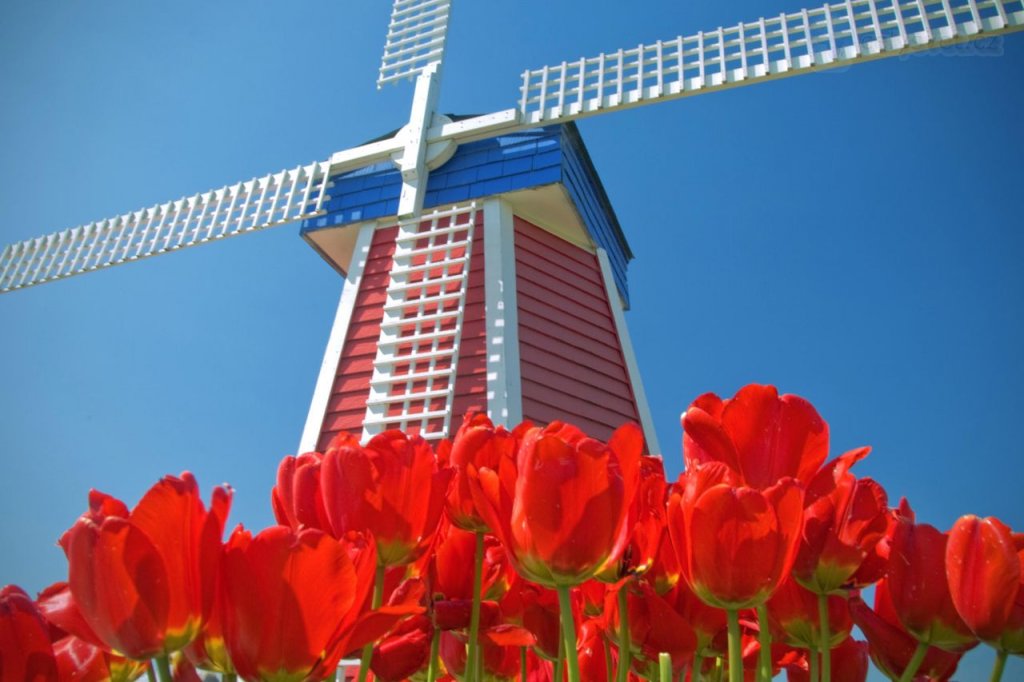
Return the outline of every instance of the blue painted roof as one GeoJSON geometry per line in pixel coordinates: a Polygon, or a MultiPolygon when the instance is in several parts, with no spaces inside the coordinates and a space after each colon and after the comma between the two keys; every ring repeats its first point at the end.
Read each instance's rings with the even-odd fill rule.
{"type": "MultiPolygon", "coordinates": [[[[607,196],[575,125],[568,123],[519,132],[461,145],[447,163],[430,173],[424,201],[425,208],[461,202],[507,192],[562,182],[595,242],[607,251],[617,286],[624,299],[628,302],[627,267],[632,254],[607,196]]],[[[323,229],[396,215],[401,187],[401,176],[392,163],[380,163],[333,177],[330,201],[326,205],[327,214],[302,222],[301,235],[323,229]]]]}

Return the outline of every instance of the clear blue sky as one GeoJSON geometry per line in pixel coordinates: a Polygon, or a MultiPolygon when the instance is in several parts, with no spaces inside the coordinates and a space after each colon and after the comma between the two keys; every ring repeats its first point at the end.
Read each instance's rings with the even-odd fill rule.
{"type": "MultiPolygon", "coordinates": [[[[894,501],[907,495],[923,520],[947,529],[960,513],[993,514],[1024,531],[1020,429],[1024,375],[1024,241],[1020,213],[1023,178],[1024,36],[1014,35],[976,50],[893,59],[594,118],[579,125],[636,255],[630,271],[633,306],[628,319],[669,470],[680,470],[678,414],[702,391],[730,394],[746,382],[770,382],[811,399],[831,425],[835,453],[865,443],[876,450],[858,469],[884,483],[894,501]]],[[[0,297],[0,454],[5,485],[0,504],[0,583],[15,582],[34,592],[65,573],[56,538],[85,509],[87,489],[99,487],[132,503],[160,475],[189,468],[206,488],[226,480],[238,489],[233,519],[257,528],[272,522],[268,498],[278,460],[296,448],[342,282],[298,237],[294,225],[0,297]]],[[[405,121],[411,95],[408,84],[376,92],[374,84],[390,2],[173,2],[37,0],[0,3],[0,243],[20,240],[313,160],[395,129],[405,121]]],[[[613,2],[528,0],[500,3],[459,1],[454,8],[441,109],[461,113],[484,113],[516,106],[521,70],[801,7],[796,1],[645,1],[642,13],[613,2]]],[[[991,663],[985,651],[963,667],[962,679],[978,679],[991,663]]],[[[1006,679],[1024,672],[1015,660],[1006,679]]]]}

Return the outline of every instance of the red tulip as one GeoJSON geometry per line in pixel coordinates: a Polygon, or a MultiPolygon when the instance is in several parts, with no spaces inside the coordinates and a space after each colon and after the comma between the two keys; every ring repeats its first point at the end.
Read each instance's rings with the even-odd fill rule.
{"type": "MultiPolygon", "coordinates": [[[[595,577],[605,582],[614,583],[629,575],[646,575],[654,566],[664,534],[667,540],[665,521],[665,507],[667,487],[663,463],[660,457],[642,456],[640,466],[640,477],[627,524],[632,529],[628,544],[618,561],[607,564],[595,577]]],[[[665,574],[665,570],[671,571],[671,567],[662,564],[659,583],[662,592],[672,588],[672,576],[665,574]]]]}
{"type": "MultiPolygon", "coordinates": [[[[466,415],[450,447],[447,457],[455,470],[455,478],[447,496],[446,507],[447,514],[453,525],[465,531],[478,532],[492,532],[486,522],[478,512],[472,498],[469,479],[469,467],[486,468],[497,471],[500,467],[501,460],[514,458],[519,434],[523,429],[511,433],[501,426],[495,427],[486,414],[472,412],[466,415]]],[[[441,455],[439,447],[439,458],[444,459],[441,455]]]]}
{"type": "Polygon", "coordinates": [[[692,628],[695,636],[695,652],[706,658],[713,658],[726,655],[726,641],[727,621],[726,612],[721,609],[709,606],[699,599],[690,589],[684,580],[663,597],[673,608],[692,628]]]}
{"type": "Polygon", "coordinates": [[[581,624],[577,648],[582,680],[610,680],[609,672],[614,666],[606,639],[612,633],[606,633],[598,619],[588,619],[581,624]]]}
{"type": "Polygon", "coordinates": [[[0,589],[0,680],[35,682],[48,682],[57,678],[57,668],[50,640],[48,627],[31,598],[17,586],[8,585],[0,589]]]}
{"type": "Polygon", "coordinates": [[[788,574],[795,558],[803,520],[803,493],[798,483],[792,479],[785,479],[763,491],[730,485],[731,472],[723,463],[713,463],[697,466],[681,476],[670,497],[668,505],[668,522],[673,544],[678,554],[684,578],[695,593],[708,604],[729,610],[750,608],[765,602],[788,574]]]}
{"type": "MultiPolygon", "coordinates": [[[[494,680],[510,680],[517,679],[520,672],[520,647],[533,645],[535,640],[531,633],[522,628],[511,625],[499,625],[480,632],[481,658],[485,679],[494,680]]],[[[440,642],[440,657],[448,671],[460,677],[465,673],[466,661],[466,637],[456,632],[442,632],[440,642]]]]}
{"type": "Polygon", "coordinates": [[[620,557],[629,539],[628,515],[638,482],[640,461],[643,444],[639,427],[629,423],[615,431],[607,445],[587,437],[576,427],[556,422],[544,428],[531,428],[524,434],[515,463],[505,462],[496,470],[485,467],[470,469],[474,500],[480,513],[501,540],[515,568],[527,579],[548,587],[571,586],[580,584],[620,557]]]}
{"type": "Polygon", "coordinates": [[[683,415],[682,423],[684,429],[683,450],[687,469],[712,461],[722,461],[739,474],[742,485],[760,489],[768,488],[784,477],[795,478],[806,486],[828,455],[828,427],[811,404],[802,398],[791,395],[779,396],[775,387],[751,384],[741,389],[732,399],[723,400],[711,393],[700,395],[683,415]]]}
{"type": "Polygon", "coordinates": [[[894,609],[905,629],[920,641],[948,651],[964,651],[976,645],[977,639],[957,613],[945,574],[947,535],[926,524],[916,524],[904,517],[896,523],[891,544],[887,582],[894,609]]]}
{"type": "Polygon", "coordinates": [[[271,680],[285,682],[323,678],[333,671],[344,654],[381,637],[406,615],[421,610],[417,607],[389,607],[370,613],[362,611],[373,587],[376,562],[371,548],[360,547],[353,542],[340,542],[316,529],[295,530],[276,525],[253,536],[239,526],[226,544],[222,565],[225,602],[223,628],[230,656],[239,675],[248,680],[271,680]]]}
{"type": "MultiPolygon", "coordinates": [[[[659,654],[663,652],[671,655],[674,678],[691,662],[697,643],[695,634],[689,623],[675,609],[673,605],[658,595],[651,586],[642,581],[634,581],[621,588],[627,590],[628,619],[630,646],[634,668],[647,677],[657,676],[659,654]]],[[[618,633],[620,617],[617,596],[611,592],[605,604],[609,631],[618,633]]]]}
{"type": "Polygon", "coordinates": [[[321,491],[321,466],[324,455],[316,452],[307,452],[296,457],[290,456],[283,458],[278,468],[276,484],[272,490],[272,506],[277,523],[287,525],[297,530],[301,527],[310,527],[330,532],[331,528],[326,512],[321,491]]]}
{"type": "Polygon", "coordinates": [[[979,638],[999,650],[1024,656],[1024,549],[1018,549],[1009,528],[994,517],[983,519],[969,515],[959,518],[950,532],[946,550],[945,565],[952,599],[959,615],[979,638]]]}
{"type": "MultiPolygon", "coordinates": [[[[458,599],[469,600],[473,599],[472,590],[476,539],[475,533],[462,530],[454,526],[447,526],[441,540],[437,543],[431,566],[432,589],[435,594],[441,594],[447,599],[458,599]]],[[[511,568],[497,538],[487,534],[484,539],[485,552],[482,573],[482,599],[498,600],[508,587],[511,577],[511,568]]]]}
{"type": "Polygon", "coordinates": [[[879,542],[885,537],[890,521],[887,496],[883,488],[871,479],[858,479],[848,472],[851,465],[868,454],[869,448],[861,448],[842,455],[825,466],[811,482],[805,496],[805,521],[803,539],[793,571],[794,576],[802,585],[818,594],[829,594],[845,588],[859,588],[878,581],[883,576],[876,570],[869,570],[871,559],[879,542]]]}
{"type": "MultiPolygon", "coordinates": [[[[822,635],[818,610],[818,597],[792,580],[786,580],[768,601],[767,608],[773,640],[781,641],[792,647],[817,650],[821,645],[822,635]]],[[[828,597],[828,612],[830,645],[833,649],[848,637],[852,626],[848,605],[844,597],[828,597]]]]}
{"type": "Polygon", "coordinates": [[[519,624],[534,635],[536,653],[549,661],[557,658],[561,639],[558,596],[554,591],[535,585],[517,577],[500,603],[501,611],[505,621],[519,624]]]}
{"type": "Polygon", "coordinates": [[[97,647],[104,648],[106,647],[89,626],[75,602],[68,583],[64,582],[57,582],[49,586],[37,595],[36,605],[42,616],[50,626],[52,640],[56,641],[70,635],[92,644],[97,647]]]}
{"type": "MultiPolygon", "coordinates": [[[[869,648],[867,643],[848,638],[831,650],[832,670],[831,682],[865,682],[869,671],[869,648]]],[[[787,674],[787,682],[811,682],[811,678],[806,657],[803,657],[800,661],[796,661],[785,667],[787,674]]]]}
{"type": "MultiPolygon", "coordinates": [[[[875,609],[871,609],[857,596],[851,598],[850,605],[853,620],[867,638],[871,659],[880,670],[893,680],[901,677],[914,655],[918,642],[902,625],[893,608],[888,583],[884,580],[875,587],[875,609]]],[[[918,670],[916,679],[926,678],[938,682],[949,679],[955,671],[962,654],[947,652],[935,647],[928,647],[927,652],[918,670]]],[[[837,665],[833,670],[839,672],[837,665]]]]}
{"type": "Polygon", "coordinates": [[[335,537],[341,537],[350,531],[369,532],[377,542],[377,560],[383,567],[409,564],[422,556],[433,542],[439,523],[452,470],[439,468],[434,452],[424,439],[393,430],[375,436],[364,448],[346,433],[336,437],[329,446],[321,467],[321,482],[325,508],[335,537]]]}
{"type": "Polygon", "coordinates": [[[77,637],[69,635],[60,639],[54,643],[53,648],[60,680],[73,680],[77,682],[129,682],[142,676],[149,666],[148,662],[134,661],[115,655],[77,637]]]}
{"type": "Polygon", "coordinates": [[[215,577],[223,529],[232,496],[228,488],[215,488],[209,513],[202,503],[194,476],[186,472],[180,478],[167,476],[151,488],[130,513],[121,501],[93,490],[90,494],[90,508],[60,540],[69,559],[69,583],[73,597],[86,622],[106,646],[134,659],[147,659],[181,649],[197,635],[213,604],[215,577]]]}
{"type": "Polygon", "coordinates": [[[400,682],[410,677],[428,665],[434,628],[428,616],[420,615],[407,619],[400,624],[374,647],[371,662],[371,668],[376,679],[382,682],[400,682]]]}

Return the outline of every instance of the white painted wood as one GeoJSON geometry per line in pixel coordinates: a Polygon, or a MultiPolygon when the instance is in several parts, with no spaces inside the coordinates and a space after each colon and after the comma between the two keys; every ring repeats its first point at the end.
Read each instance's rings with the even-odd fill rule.
{"type": "Polygon", "coordinates": [[[597,255],[606,292],[623,356],[634,395],[642,429],[649,453],[654,454],[661,454],[653,420],[647,400],[638,366],[625,320],[623,303],[614,280],[613,272],[606,251],[598,247],[597,255]]]}
{"type": "Polygon", "coordinates": [[[359,230],[344,286],[341,293],[338,306],[311,401],[305,424],[296,453],[310,452],[316,449],[330,397],[336,377],[338,366],[360,286],[364,269],[370,252],[374,231],[374,225],[346,228],[359,230]]]}
{"type": "Polygon", "coordinates": [[[398,81],[405,78],[413,79],[430,66],[439,64],[443,58],[451,0],[395,0],[384,48],[377,84],[379,89],[386,83],[398,81]]]}
{"type": "Polygon", "coordinates": [[[418,215],[422,209],[427,181],[426,153],[428,144],[428,129],[434,117],[440,89],[440,80],[439,63],[431,63],[422,69],[417,78],[409,122],[398,134],[404,138],[404,147],[397,164],[402,176],[403,182],[399,199],[398,214],[400,218],[418,215]]]}
{"type": "Polygon", "coordinates": [[[487,357],[487,409],[489,418],[495,423],[513,427],[523,421],[522,397],[514,241],[514,218],[511,208],[504,200],[488,199],[483,205],[484,225],[484,259],[487,357]]]}
{"type": "Polygon", "coordinates": [[[456,377],[477,210],[476,203],[432,212],[399,221],[377,349],[363,424],[363,440],[387,429],[415,430],[425,439],[439,439],[449,435],[456,377]],[[443,398],[445,409],[437,409],[435,402],[443,398]]]}
{"type": "Polygon", "coordinates": [[[523,127],[561,122],[616,109],[657,102],[780,77],[956,44],[979,34],[996,35],[1024,29],[1024,10],[1007,11],[1001,0],[844,0],[838,3],[738,24],[733,27],[654,43],[581,60],[583,72],[567,74],[564,65],[524,71],[519,100],[523,127]],[[682,56],[673,54],[676,45],[697,43],[691,64],[697,66],[698,78],[679,78],[679,87],[663,87],[664,71],[677,68],[668,61],[682,56]],[[772,68],[768,53],[769,37],[780,37],[785,59],[778,68],[772,68]],[[857,17],[870,17],[875,40],[865,46],[857,25],[857,17]],[[626,74],[626,61],[636,55],[636,73],[626,74]],[[752,57],[763,54],[763,64],[753,64],[752,57]],[[617,68],[605,68],[606,61],[617,64],[617,68]],[[561,106],[565,102],[576,102],[571,106],[561,106]],[[790,21],[800,24],[790,29],[790,21]],[[713,69],[705,75],[706,65],[713,69]]]}
{"type": "Polygon", "coordinates": [[[318,162],[287,171],[275,173],[251,181],[206,192],[46,236],[40,244],[32,246],[34,239],[13,247],[0,273],[0,293],[26,287],[197,245],[209,241],[276,226],[322,214],[322,203],[329,185],[330,163],[318,162]],[[270,193],[275,202],[265,210],[261,207],[270,193]],[[233,197],[227,210],[222,210],[225,195],[233,197]],[[211,236],[214,224],[224,225],[219,233],[211,236]],[[316,209],[308,198],[316,196],[316,209]]]}

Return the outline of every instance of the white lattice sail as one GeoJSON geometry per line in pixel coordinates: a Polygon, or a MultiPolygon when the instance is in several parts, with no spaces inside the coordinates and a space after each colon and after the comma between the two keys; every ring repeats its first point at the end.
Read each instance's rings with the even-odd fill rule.
{"type": "Polygon", "coordinates": [[[713,30],[524,72],[519,107],[523,123],[533,125],[558,121],[790,75],[872,59],[947,46],[988,35],[995,36],[1024,28],[1024,3],[1020,0],[850,0],[713,30]]]}
{"type": "Polygon", "coordinates": [[[478,212],[475,203],[433,212],[400,222],[391,268],[364,425],[364,438],[390,428],[415,431],[427,439],[443,438],[449,432],[474,232],[478,212]]]}
{"type": "Polygon", "coordinates": [[[393,7],[377,84],[380,89],[384,84],[407,78],[412,79],[429,65],[443,59],[451,0],[395,0],[393,7]]]}
{"type": "Polygon", "coordinates": [[[329,183],[330,163],[317,162],[194,195],[101,221],[9,245],[0,256],[0,293],[64,278],[246,233],[321,215],[329,183]]]}

